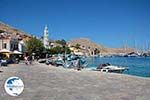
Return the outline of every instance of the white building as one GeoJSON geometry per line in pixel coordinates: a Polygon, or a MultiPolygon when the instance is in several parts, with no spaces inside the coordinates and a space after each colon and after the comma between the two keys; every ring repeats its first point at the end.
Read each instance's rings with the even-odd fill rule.
{"type": "Polygon", "coordinates": [[[2,49],[6,49],[10,51],[12,51],[16,50],[23,53],[24,51],[25,53],[25,44],[23,40],[23,39],[16,35],[10,35],[5,32],[5,35],[4,33],[0,33],[0,51],[2,49]]]}
{"type": "Polygon", "coordinates": [[[18,47],[18,51],[20,52],[24,52],[25,50],[25,44],[23,40],[21,40],[20,42],[19,40],[18,47]]]}

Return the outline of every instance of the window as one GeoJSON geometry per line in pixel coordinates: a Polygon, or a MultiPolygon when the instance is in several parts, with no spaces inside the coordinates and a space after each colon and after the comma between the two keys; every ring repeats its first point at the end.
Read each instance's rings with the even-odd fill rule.
{"type": "Polygon", "coordinates": [[[13,48],[13,44],[11,44],[11,50],[13,48]]]}
{"type": "Polygon", "coordinates": [[[15,44],[14,46],[14,50],[18,50],[18,44],[15,44]]]}
{"type": "Polygon", "coordinates": [[[7,47],[7,43],[4,43],[3,45],[6,50],[7,47]]]}

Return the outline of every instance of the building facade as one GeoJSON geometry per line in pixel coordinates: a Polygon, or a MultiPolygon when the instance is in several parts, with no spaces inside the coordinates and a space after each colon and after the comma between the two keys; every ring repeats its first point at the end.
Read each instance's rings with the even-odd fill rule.
{"type": "Polygon", "coordinates": [[[22,38],[19,37],[21,36],[15,35],[11,36],[11,35],[5,32],[6,33],[0,33],[0,51],[2,49],[6,49],[10,51],[12,51],[16,50],[20,52],[24,52],[25,49],[25,45],[22,38]]]}

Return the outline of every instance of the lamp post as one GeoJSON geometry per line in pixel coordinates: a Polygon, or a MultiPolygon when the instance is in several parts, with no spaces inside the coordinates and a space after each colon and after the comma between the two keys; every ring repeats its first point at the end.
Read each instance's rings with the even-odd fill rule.
{"type": "Polygon", "coordinates": [[[64,62],[66,63],[66,45],[64,43],[63,48],[64,49],[63,58],[64,62]]]}

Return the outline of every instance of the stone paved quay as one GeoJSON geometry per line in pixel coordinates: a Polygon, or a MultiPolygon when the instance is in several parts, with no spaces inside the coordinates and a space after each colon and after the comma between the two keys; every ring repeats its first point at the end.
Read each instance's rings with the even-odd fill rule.
{"type": "Polygon", "coordinates": [[[0,100],[150,100],[150,78],[144,78],[126,75],[117,74],[109,73],[105,73],[90,71],[78,71],[60,68],[49,66],[42,64],[35,63],[35,64],[31,66],[27,66],[24,64],[14,65],[10,65],[7,67],[0,67],[0,70],[3,71],[0,75],[0,100]],[[22,94],[17,97],[13,97],[8,95],[5,91],[4,88],[4,84],[6,79],[12,76],[16,76],[20,77],[23,81],[25,86],[25,88],[22,94]]]}

